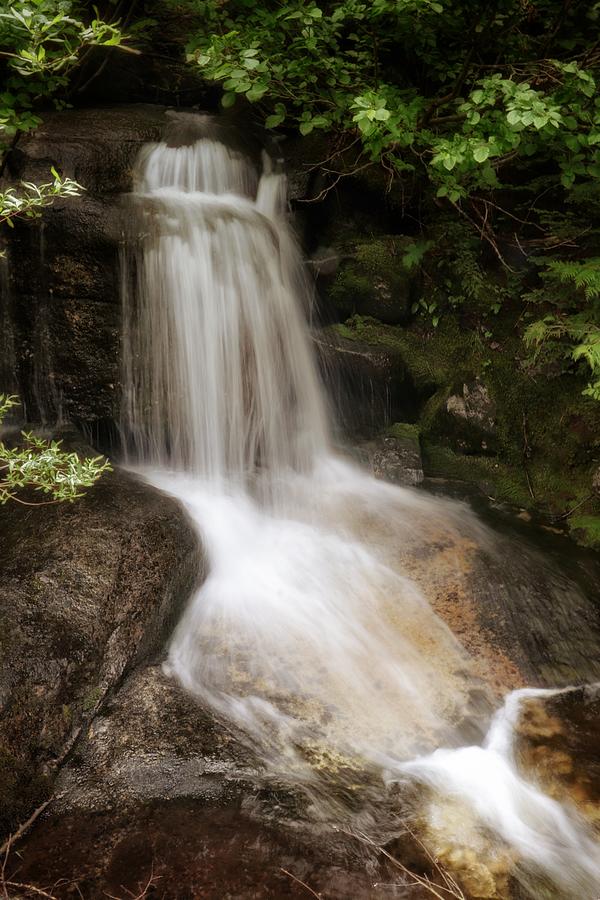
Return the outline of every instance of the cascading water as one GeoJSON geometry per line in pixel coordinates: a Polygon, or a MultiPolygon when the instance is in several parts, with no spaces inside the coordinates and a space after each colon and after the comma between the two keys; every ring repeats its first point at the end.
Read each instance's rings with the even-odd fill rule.
{"type": "MultiPolygon", "coordinates": [[[[124,264],[125,327],[124,428],[130,459],[153,483],[182,500],[198,527],[209,559],[209,576],[189,604],[170,643],[168,668],[186,688],[242,728],[275,776],[303,786],[314,800],[316,816],[344,816],[343,790],[360,793],[360,782],[426,784],[429,821],[435,823],[449,798],[469,809],[482,829],[495,833],[515,864],[513,873],[532,897],[594,898],[600,885],[600,852],[578,817],[519,777],[510,753],[511,713],[499,713],[485,744],[484,732],[495,701],[453,633],[433,611],[405,564],[410,552],[450,535],[467,547],[491,545],[490,533],[461,505],[375,481],[330,451],[325,410],[305,319],[311,296],[285,215],[283,176],[266,171],[259,180],[245,156],[206,136],[186,146],[151,145],[144,150],[137,166],[133,199],[138,242],[124,264]],[[483,746],[462,746],[479,731],[483,746]]],[[[378,809],[372,807],[364,819],[377,828],[378,809]]],[[[513,709],[519,695],[510,695],[506,709],[513,709]]],[[[381,828],[394,832],[389,816],[381,828]]]]}

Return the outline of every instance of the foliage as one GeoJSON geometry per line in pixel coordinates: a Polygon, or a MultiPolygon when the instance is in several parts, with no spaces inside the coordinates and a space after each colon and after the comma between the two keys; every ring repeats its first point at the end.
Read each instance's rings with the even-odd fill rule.
{"type": "MultiPolygon", "coordinates": [[[[252,103],[266,129],[298,130],[303,136],[319,130],[331,136],[331,149],[321,165],[332,185],[369,165],[383,165],[390,183],[398,177],[412,182],[422,232],[407,263],[441,270],[442,282],[417,307],[436,322],[446,309],[486,306],[494,314],[508,298],[508,289],[524,295],[526,305],[540,302],[532,293],[558,276],[555,249],[565,247],[573,269],[571,301],[576,320],[567,322],[560,315],[561,339],[571,362],[584,358],[595,372],[597,326],[590,287],[599,274],[593,246],[597,201],[591,202],[600,174],[600,47],[592,39],[600,22],[600,3],[576,4],[553,0],[500,0],[475,5],[464,0],[280,0],[258,4],[247,0],[170,0],[171,8],[195,12],[198,25],[188,44],[188,57],[210,80],[223,85],[223,106],[232,106],[240,97],[252,103]],[[479,249],[462,245],[453,262],[428,228],[444,206],[490,247],[508,275],[494,281],[489,291],[479,249]],[[526,267],[534,254],[539,259],[539,287],[528,284],[526,267]],[[577,221],[563,211],[576,202],[580,208],[577,221]]],[[[534,341],[556,340],[558,331],[538,325],[534,341]]],[[[547,295],[544,301],[550,310],[554,299],[547,295]]]]}
{"type": "Polygon", "coordinates": [[[64,105],[63,95],[68,83],[69,74],[77,64],[81,51],[92,46],[115,46],[121,44],[122,36],[117,26],[101,20],[97,13],[88,23],[80,19],[82,4],[68,0],[4,0],[0,13],[0,55],[5,61],[4,89],[0,96],[0,145],[6,146],[20,132],[30,131],[40,124],[41,119],[36,110],[43,103],[54,97],[57,106],[64,105]]]}
{"type": "Polygon", "coordinates": [[[361,143],[364,156],[387,164],[392,172],[423,170],[441,196],[455,203],[473,191],[498,188],[501,168],[509,159],[557,160],[563,185],[569,187],[578,176],[600,175],[600,114],[596,88],[597,57],[587,58],[588,33],[600,16],[598,3],[578,13],[558,2],[525,4],[517,0],[502,0],[475,8],[462,0],[377,0],[371,3],[347,0],[318,4],[312,0],[256,4],[241,0],[193,3],[202,18],[202,31],[190,41],[189,55],[210,79],[223,83],[223,105],[230,106],[240,94],[258,106],[268,128],[294,124],[303,135],[316,129],[344,131],[361,143]],[[398,47],[405,58],[398,62],[398,47]]]}
{"type": "MultiPolygon", "coordinates": [[[[88,24],[78,17],[81,5],[71,0],[6,0],[0,9],[0,56],[5,70],[4,89],[0,94],[0,154],[4,154],[20,134],[36,128],[41,121],[37,108],[52,99],[57,108],[65,106],[64,95],[69,82],[69,75],[77,64],[82,50],[94,46],[121,46],[122,36],[116,25],[102,21],[96,13],[88,24]]],[[[40,185],[24,182],[20,193],[13,187],[0,192],[0,223],[12,226],[14,217],[35,218],[58,197],[75,196],[83,188],[71,179],[60,175],[52,168],[53,181],[40,185]]]]}
{"type": "Polygon", "coordinates": [[[530,324],[525,333],[525,343],[536,350],[535,358],[539,357],[540,351],[545,351],[547,356],[561,354],[563,346],[567,346],[567,355],[570,360],[584,363],[592,378],[584,391],[585,395],[595,400],[600,400],[600,258],[590,258],[580,262],[573,261],[549,260],[546,269],[542,274],[543,287],[532,292],[528,297],[530,301],[552,306],[552,311],[530,324]]]}
{"type": "MultiPolygon", "coordinates": [[[[110,464],[100,456],[81,460],[76,453],[70,453],[63,450],[60,441],[47,441],[37,437],[30,432],[23,432],[23,445],[11,449],[0,441],[0,506],[10,500],[29,504],[18,495],[25,488],[33,489],[50,497],[49,502],[71,501],[82,495],[82,489],[92,486],[104,472],[111,470],[110,464]]],[[[9,410],[19,404],[16,397],[0,394],[0,425],[9,410]]]]}
{"type": "Polygon", "coordinates": [[[6,223],[9,227],[14,227],[12,220],[16,217],[37,218],[42,214],[42,209],[51,204],[57,197],[78,196],[83,187],[75,181],[67,177],[63,177],[52,166],[51,171],[53,181],[39,185],[29,182],[21,182],[22,193],[17,193],[16,189],[12,187],[0,192],[0,225],[6,223]]]}

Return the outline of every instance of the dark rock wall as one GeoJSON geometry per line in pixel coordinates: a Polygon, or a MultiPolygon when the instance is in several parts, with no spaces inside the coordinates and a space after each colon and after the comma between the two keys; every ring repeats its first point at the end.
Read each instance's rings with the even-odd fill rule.
{"type": "Polygon", "coordinates": [[[9,157],[6,175],[13,181],[49,182],[51,166],[86,187],[81,197],[60,199],[44,212],[43,219],[18,223],[9,242],[8,264],[4,279],[2,309],[13,347],[5,348],[2,390],[15,390],[21,395],[23,419],[52,425],[58,421],[71,421],[87,430],[94,443],[108,450],[115,432],[120,400],[120,321],[119,251],[123,228],[122,194],[130,189],[133,162],[145,142],[159,140],[167,120],[166,108],[152,105],[131,105],[113,108],[72,110],[48,114],[38,130],[20,141],[9,157]]]}

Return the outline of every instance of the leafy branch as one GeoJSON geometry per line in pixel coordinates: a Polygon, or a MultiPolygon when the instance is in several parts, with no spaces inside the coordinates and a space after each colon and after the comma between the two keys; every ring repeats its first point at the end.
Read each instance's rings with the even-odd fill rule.
{"type": "MultiPolygon", "coordinates": [[[[74,500],[82,495],[82,489],[91,487],[104,473],[111,470],[109,462],[100,456],[81,460],[77,453],[63,451],[60,441],[46,441],[29,432],[22,432],[23,444],[17,448],[10,448],[0,441],[0,505],[12,500],[24,505],[40,505],[74,500]],[[31,502],[22,498],[20,492],[28,488],[49,496],[51,500],[31,502]]],[[[9,410],[19,404],[17,397],[0,394],[0,425],[9,410]]]]}

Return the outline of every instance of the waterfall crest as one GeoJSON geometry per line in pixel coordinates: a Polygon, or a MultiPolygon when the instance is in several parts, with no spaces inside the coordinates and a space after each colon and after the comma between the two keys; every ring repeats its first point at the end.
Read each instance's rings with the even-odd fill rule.
{"type": "Polygon", "coordinates": [[[486,745],[484,739],[496,698],[474,673],[472,661],[445,623],[434,613],[407,564],[407,559],[453,543],[468,557],[473,547],[490,547],[490,534],[463,505],[377,482],[330,452],[326,414],[305,320],[311,299],[285,212],[285,181],[267,165],[261,178],[243,155],[208,137],[185,146],[149,145],[139,158],[132,201],[132,233],[123,268],[125,325],[123,426],[128,456],[151,482],[183,501],[202,537],[211,567],[206,581],[192,597],[170,643],[168,669],[191,692],[243,730],[273,775],[303,786],[320,805],[320,816],[351,817],[342,797],[351,796],[354,807],[370,804],[360,823],[388,836],[400,827],[386,798],[387,787],[413,781],[432,791],[420,814],[438,823],[441,809],[458,800],[476,816],[475,835],[494,833],[527,896],[593,900],[600,884],[600,852],[581,820],[520,777],[510,751],[516,694],[496,719],[486,745]],[[481,745],[467,746],[476,731],[481,745]]]}

